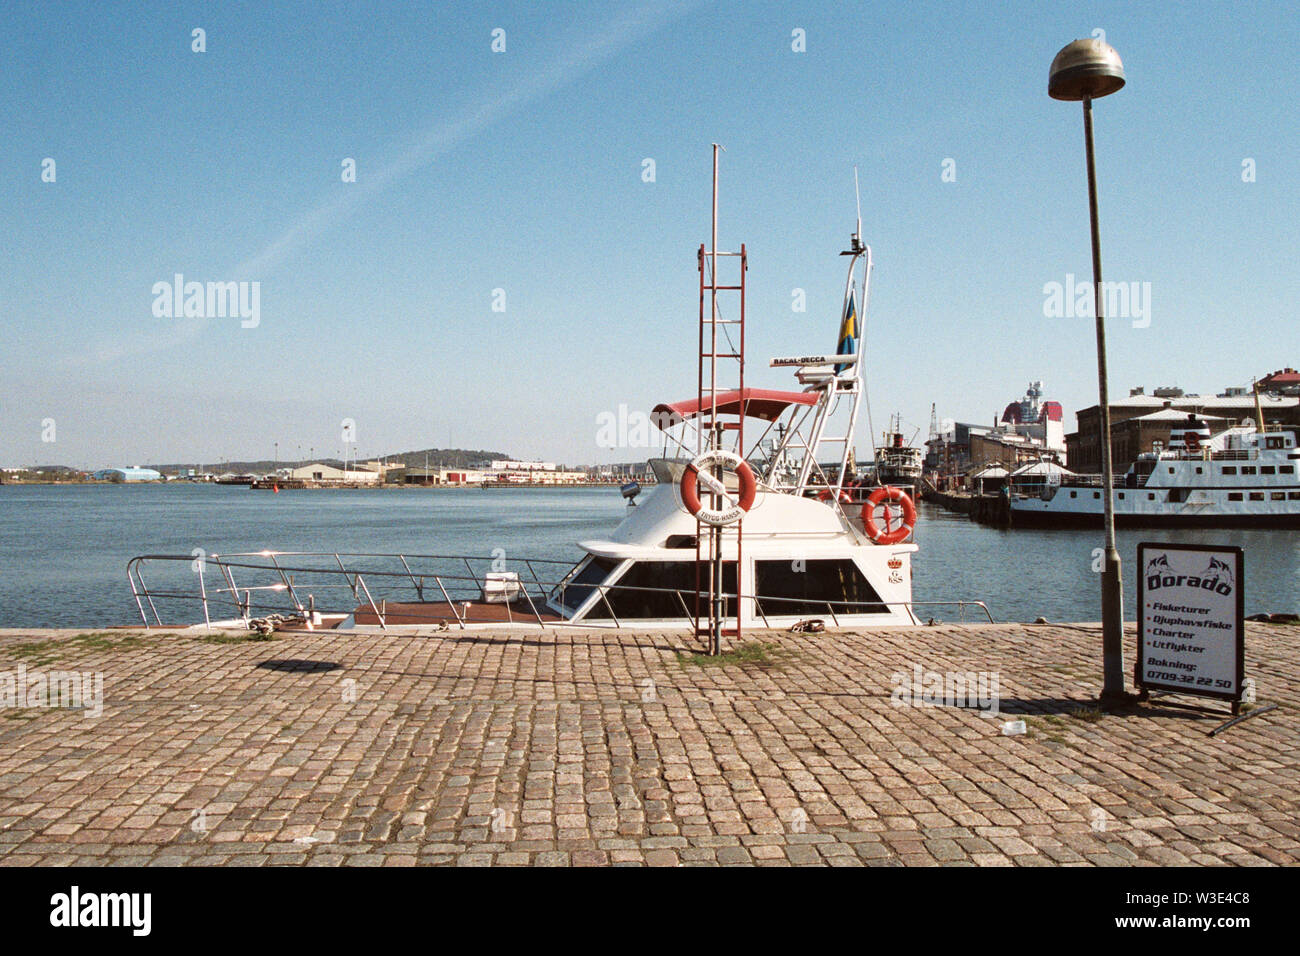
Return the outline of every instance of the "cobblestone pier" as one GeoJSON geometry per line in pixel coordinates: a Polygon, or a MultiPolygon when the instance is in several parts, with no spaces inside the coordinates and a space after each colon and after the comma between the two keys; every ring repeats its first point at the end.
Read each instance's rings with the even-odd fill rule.
{"type": "Polygon", "coordinates": [[[1250,624],[1247,633],[1247,673],[1256,683],[1259,703],[1281,705],[1210,738],[1225,716],[1190,711],[1160,697],[1124,715],[1097,712],[1102,638],[1096,625],[954,625],[814,635],[753,632],[762,652],[725,664],[700,665],[682,634],[598,631],[440,632],[421,636],[293,632],[265,642],[172,633],[0,631],[0,681],[31,682],[59,671],[103,674],[102,710],[31,706],[20,696],[0,711],[0,864],[254,865],[1264,865],[1300,863],[1300,720],[1300,627],[1250,624]],[[984,717],[974,708],[911,705],[915,669],[922,674],[974,674],[996,683],[999,714],[984,717]],[[1004,736],[1005,720],[1026,719],[1026,735],[1004,736]]]}

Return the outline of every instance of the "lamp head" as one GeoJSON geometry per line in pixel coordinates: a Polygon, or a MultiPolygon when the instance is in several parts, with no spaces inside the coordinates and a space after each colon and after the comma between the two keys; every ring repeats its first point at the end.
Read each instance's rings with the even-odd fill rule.
{"type": "Polygon", "coordinates": [[[1125,86],[1125,75],[1121,59],[1113,47],[1099,39],[1078,39],[1065,46],[1054,58],[1049,73],[1049,95],[1054,99],[1070,101],[1101,98],[1125,86]]]}

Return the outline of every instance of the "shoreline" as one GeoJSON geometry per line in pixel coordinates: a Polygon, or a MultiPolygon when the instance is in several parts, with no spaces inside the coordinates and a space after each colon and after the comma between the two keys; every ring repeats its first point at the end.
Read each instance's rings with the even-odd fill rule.
{"type": "MultiPolygon", "coordinates": [[[[281,487],[280,491],[323,490],[398,490],[402,489],[455,490],[566,489],[619,489],[621,481],[607,482],[524,483],[474,484],[368,483],[307,483],[281,487]]],[[[40,486],[143,487],[172,487],[207,486],[253,490],[270,490],[264,487],[254,487],[247,483],[228,483],[175,480],[171,481],[116,482],[94,481],[2,481],[0,486],[40,486]]],[[[641,482],[644,488],[653,488],[656,484],[634,479],[641,482]]]]}
{"type": "MultiPolygon", "coordinates": [[[[483,490],[507,490],[513,488],[617,488],[626,481],[640,481],[642,488],[654,488],[657,482],[638,479],[621,479],[612,481],[505,481],[501,483],[423,484],[418,481],[378,481],[369,484],[349,483],[345,484],[340,481],[319,481],[312,483],[296,484],[279,489],[283,492],[297,492],[336,489],[366,489],[375,490],[409,488],[426,488],[436,490],[457,490],[471,488],[483,490]]],[[[0,481],[0,486],[53,485],[86,485],[95,488],[184,488],[191,486],[222,488],[243,488],[255,490],[265,490],[245,481],[189,481],[182,478],[171,481],[0,481]]],[[[285,479],[286,483],[300,483],[301,479],[285,479]]]]}

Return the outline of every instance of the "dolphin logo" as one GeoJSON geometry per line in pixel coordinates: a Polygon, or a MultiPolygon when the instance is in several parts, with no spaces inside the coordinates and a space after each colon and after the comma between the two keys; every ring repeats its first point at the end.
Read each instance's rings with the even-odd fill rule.
{"type": "Polygon", "coordinates": [[[1211,557],[1207,568],[1203,575],[1207,577],[1216,577],[1224,581],[1231,586],[1234,578],[1232,567],[1226,562],[1216,557],[1211,557]]]}

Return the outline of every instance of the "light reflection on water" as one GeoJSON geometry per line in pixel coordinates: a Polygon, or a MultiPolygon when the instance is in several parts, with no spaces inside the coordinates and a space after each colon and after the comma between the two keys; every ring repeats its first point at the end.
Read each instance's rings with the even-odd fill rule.
{"type": "MultiPolygon", "coordinates": [[[[255,492],[241,486],[0,486],[0,626],[96,627],[139,620],[125,577],[126,560],[138,554],[189,554],[196,548],[225,553],[264,550],[493,554],[498,547],[511,555],[571,561],[580,555],[576,540],[607,536],[627,510],[616,488],[480,490],[335,490],[255,492]]],[[[1082,621],[1099,619],[1099,582],[1091,569],[1100,531],[1008,531],[982,526],[922,502],[917,538],[921,548],[914,560],[915,600],[984,599],[996,620],[1082,621]]],[[[1293,532],[1215,530],[1209,531],[1120,531],[1119,543],[1124,566],[1127,617],[1134,613],[1136,543],[1140,540],[1238,544],[1245,548],[1246,611],[1298,611],[1297,584],[1300,580],[1300,537],[1293,532]]],[[[954,609],[920,610],[921,615],[956,620],[954,609]]]]}

